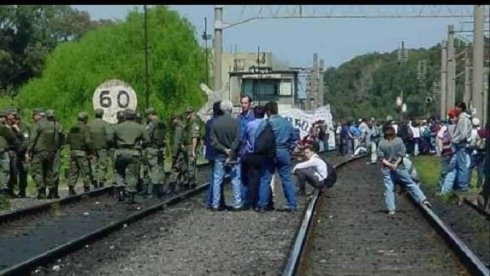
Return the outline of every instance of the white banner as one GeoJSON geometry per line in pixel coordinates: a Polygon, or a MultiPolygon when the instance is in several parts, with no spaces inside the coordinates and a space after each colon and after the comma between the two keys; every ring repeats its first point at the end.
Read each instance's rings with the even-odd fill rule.
{"type": "Polygon", "coordinates": [[[299,129],[301,138],[305,137],[310,129],[313,122],[320,120],[325,121],[326,129],[329,133],[328,148],[331,149],[335,148],[335,133],[333,129],[333,119],[331,114],[329,105],[326,105],[317,109],[313,111],[306,111],[296,108],[284,110],[279,112],[279,114],[287,119],[292,123],[294,127],[299,129]]]}

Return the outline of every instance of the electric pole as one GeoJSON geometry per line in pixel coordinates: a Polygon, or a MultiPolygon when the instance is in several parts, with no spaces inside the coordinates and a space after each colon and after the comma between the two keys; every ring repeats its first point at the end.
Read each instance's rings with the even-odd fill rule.
{"type": "Polygon", "coordinates": [[[208,40],[212,39],[211,38],[211,35],[207,33],[207,17],[204,17],[204,31],[202,35],[202,38],[205,42],[205,53],[206,71],[206,85],[209,85],[209,71],[208,48],[208,40]]]}
{"type": "Polygon", "coordinates": [[[483,5],[475,5],[474,9],[473,52],[473,87],[472,94],[473,104],[476,109],[476,116],[484,122],[485,121],[484,110],[483,70],[484,64],[484,13],[485,13],[483,5]]]}
{"type": "Polygon", "coordinates": [[[443,40],[441,44],[441,63],[440,90],[440,119],[443,120],[446,118],[448,109],[447,111],[447,85],[446,87],[447,81],[447,41],[443,40]]]}
{"type": "Polygon", "coordinates": [[[320,59],[319,72],[319,80],[318,85],[319,89],[318,98],[318,106],[321,107],[324,105],[324,60],[322,59],[320,59]]]}
{"type": "Polygon", "coordinates": [[[215,5],[214,10],[214,39],[213,43],[214,49],[214,68],[213,72],[214,82],[214,90],[217,91],[221,89],[222,85],[222,63],[223,41],[222,37],[223,29],[223,5],[215,5]]]}
{"type": "Polygon", "coordinates": [[[448,74],[447,75],[447,109],[454,107],[455,103],[455,94],[456,72],[456,63],[454,43],[454,26],[449,24],[448,29],[448,48],[447,53],[448,57],[447,70],[448,74]]]}
{"type": "Polygon", "coordinates": [[[470,77],[471,67],[469,55],[469,51],[468,47],[466,47],[464,61],[465,59],[465,67],[464,94],[463,101],[466,103],[467,107],[472,107],[475,105],[473,99],[471,91],[471,86],[470,77]]]}

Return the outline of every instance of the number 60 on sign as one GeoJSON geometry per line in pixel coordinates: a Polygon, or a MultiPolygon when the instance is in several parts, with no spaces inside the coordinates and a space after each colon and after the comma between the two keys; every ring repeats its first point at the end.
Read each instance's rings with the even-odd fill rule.
{"type": "Polygon", "coordinates": [[[132,87],[120,80],[114,79],[105,82],[100,85],[95,91],[93,95],[93,105],[94,109],[100,108],[104,110],[103,119],[108,122],[113,124],[117,122],[117,112],[122,111],[126,109],[131,109],[136,110],[137,104],[137,97],[135,92],[132,87]]]}

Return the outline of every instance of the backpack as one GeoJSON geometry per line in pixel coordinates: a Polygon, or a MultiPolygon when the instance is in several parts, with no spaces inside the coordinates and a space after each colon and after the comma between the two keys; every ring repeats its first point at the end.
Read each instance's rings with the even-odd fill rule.
{"type": "Polygon", "coordinates": [[[336,182],[337,178],[337,176],[335,168],[328,162],[324,159],[325,158],[319,157],[326,163],[327,167],[327,178],[323,181],[326,188],[330,188],[333,187],[336,182]]]}
{"type": "Polygon", "coordinates": [[[276,144],[275,135],[271,126],[268,120],[266,120],[266,124],[265,127],[261,133],[256,137],[254,145],[254,153],[257,154],[264,155],[269,158],[271,158],[275,157],[276,149],[276,144]]]}
{"type": "Polygon", "coordinates": [[[429,127],[427,127],[424,129],[423,136],[426,138],[430,138],[431,136],[431,129],[430,131],[429,127]]]}
{"type": "Polygon", "coordinates": [[[166,128],[164,122],[159,122],[161,121],[157,122],[154,130],[153,131],[151,139],[153,143],[159,147],[163,147],[165,146],[166,136],[166,128]]]}

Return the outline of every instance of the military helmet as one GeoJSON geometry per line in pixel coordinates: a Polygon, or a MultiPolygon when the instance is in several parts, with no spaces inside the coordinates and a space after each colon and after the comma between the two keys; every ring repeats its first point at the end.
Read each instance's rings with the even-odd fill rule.
{"type": "Polygon", "coordinates": [[[48,109],[46,112],[46,117],[50,118],[54,118],[55,117],[55,113],[53,109],[48,109]]]}
{"type": "Polygon", "coordinates": [[[88,113],[86,112],[80,112],[78,115],[78,119],[81,120],[89,119],[88,118],[88,113]]]}
{"type": "Polygon", "coordinates": [[[98,109],[95,109],[95,115],[98,116],[103,116],[104,112],[104,110],[100,108],[96,108],[98,109]]]}
{"type": "Polygon", "coordinates": [[[44,109],[40,108],[37,108],[33,109],[33,115],[36,115],[45,116],[45,112],[44,109]]]}
{"type": "Polygon", "coordinates": [[[145,110],[145,116],[147,116],[151,114],[154,115],[156,115],[156,112],[154,108],[151,107],[145,110]]]}
{"type": "Polygon", "coordinates": [[[126,109],[124,110],[125,118],[131,120],[137,119],[136,118],[137,115],[135,111],[131,109],[126,109]]]}
{"type": "Polygon", "coordinates": [[[116,116],[118,117],[116,118],[120,120],[125,119],[125,112],[123,111],[118,111],[116,116]]]}

